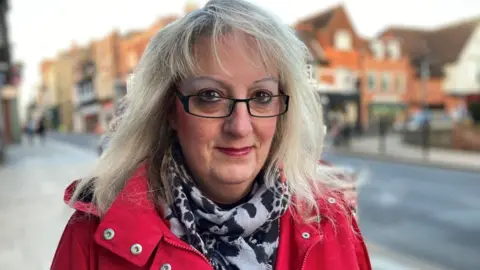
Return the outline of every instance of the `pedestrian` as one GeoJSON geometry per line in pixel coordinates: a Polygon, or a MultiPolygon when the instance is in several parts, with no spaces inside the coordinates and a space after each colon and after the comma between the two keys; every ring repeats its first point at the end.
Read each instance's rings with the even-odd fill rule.
{"type": "Polygon", "coordinates": [[[27,122],[26,128],[25,128],[28,139],[30,146],[33,146],[34,144],[34,138],[37,127],[37,124],[34,118],[30,116],[27,122]]]}
{"type": "Polygon", "coordinates": [[[52,263],[52,270],[117,269],[236,269],[245,270],[268,269],[331,269],[340,270],[371,269],[366,247],[354,217],[336,187],[343,185],[316,167],[322,151],[324,131],[321,107],[303,71],[308,57],[308,49],[284,23],[249,2],[241,0],[211,0],[202,8],[166,26],[151,39],[137,67],[133,89],[125,96],[129,104],[91,176],[75,182],[67,188],[65,199],[76,211],[67,224],[52,263]]]}
{"type": "Polygon", "coordinates": [[[38,121],[37,127],[36,129],[36,133],[39,138],[39,139],[44,146],[45,143],[45,138],[46,134],[45,125],[45,120],[44,116],[41,116],[38,121]]]}

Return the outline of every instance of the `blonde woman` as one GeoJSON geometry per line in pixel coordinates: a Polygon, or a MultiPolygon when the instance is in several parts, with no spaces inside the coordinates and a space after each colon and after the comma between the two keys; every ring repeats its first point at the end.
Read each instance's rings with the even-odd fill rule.
{"type": "Polygon", "coordinates": [[[247,2],[239,0],[212,0],[204,7],[165,27],[152,39],[140,61],[127,98],[128,106],[91,176],[74,183],[67,189],[65,198],[76,211],[66,227],[53,261],[52,269],[199,269],[238,269],[242,270],[265,269],[329,269],[342,270],[371,269],[366,248],[354,218],[335,189],[335,179],[317,172],[317,159],[321,156],[324,131],[320,106],[303,72],[309,52],[292,30],[272,15],[247,2]]]}

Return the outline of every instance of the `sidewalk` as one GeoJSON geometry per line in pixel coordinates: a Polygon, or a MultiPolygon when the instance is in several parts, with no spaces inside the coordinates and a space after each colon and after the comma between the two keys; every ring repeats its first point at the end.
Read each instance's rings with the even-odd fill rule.
{"type": "MultiPolygon", "coordinates": [[[[0,170],[0,269],[17,270],[31,269],[36,270],[47,270],[66,222],[72,212],[63,202],[63,192],[66,186],[73,180],[84,175],[92,167],[97,156],[94,151],[86,151],[64,143],[48,139],[45,146],[38,145],[31,147],[24,145],[9,147],[5,164],[0,170]]],[[[414,269],[429,270],[437,269],[417,261],[386,250],[369,243],[369,249],[374,270],[401,270],[414,269]]]]}
{"type": "Polygon", "coordinates": [[[37,145],[31,147],[26,144],[8,147],[5,158],[5,162],[0,168],[0,269],[11,270],[44,270],[49,269],[50,263],[62,232],[67,221],[72,212],[63,202],[63,192],[67,185],[82,176],[91,169],[96,158],[95,152],[88,152],[63,144],[48,140],[45,146],[37,145]]]}
{"type": "Polygon", "coordinates": [[[327,151],[347,155],[359,156],[382,160],[415,164],[426,166],[432,166],[450,169],[464,170],[480,172],[480,152],[469,152],[457,150],[451,150],[435,148],[431,148],[426,160],[424,159],[423,148],[404,144],[401,140],[401,136],[397,134],[390,134],[386,139],[386,153],[382,154],[379,150],[379,136],[372,137],[354,138],[351,143],[351,147],[345,147],[335,148],[332,146],[328,146],[327,151]]]}

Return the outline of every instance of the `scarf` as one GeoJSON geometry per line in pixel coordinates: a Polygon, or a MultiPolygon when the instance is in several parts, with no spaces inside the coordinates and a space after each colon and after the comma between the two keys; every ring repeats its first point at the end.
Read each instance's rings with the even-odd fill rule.
{"type": "Polygon", "coordinates": [[[215,270],[269,270],[273,269],[279,241],[280,218],[288,209],[290,198],[287,185],[280,180],[280,173],[277,171],[275,185],[270,188],[266,186],[262,177],[258,177],[246,201],[230,209],[223,209],[214,202],[203,196],[185,166],[180,150],[172,150],[172,154],[169,158],[168,174],[173,186],[174,201],[172,205],[164,207],[165,218],[169,221],[173,233],[182,240],[203,254],[209,261],[215,270]]]}

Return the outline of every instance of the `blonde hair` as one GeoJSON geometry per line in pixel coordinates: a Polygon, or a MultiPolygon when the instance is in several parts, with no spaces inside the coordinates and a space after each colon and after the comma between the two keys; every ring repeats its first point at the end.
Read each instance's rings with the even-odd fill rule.
{"type": "Polygon", "coordinates": [[[110,206],[136,168],[145,160],[149,160],[149,184],[154,198],[159,198],[168,203],[172,201],[171,186],[164,174],[164,158],[175,138],[167,119],[176,98],[172,89],[176,82],[194,74],[198,67],[193,50],[200,37],[210,37],[214,52],[218,40],[228,33],[235,31],[252,37],[264,63],[274,64],[279,71],[280,83],[284,92],[290,96],[289,109],[287,113],[279,117],[279,123],[268,161],[265,165],[267,184],[271,185],[274,178],[270,177],[281,166],[292,194],[296,199],[296,210],[300,210],[304,217],[309,216],[315,208],[318,214],[317,200],[324,186],[332,183],[325,177],[319,176],[316,168],[323,149],[324,127],[321,106],[305,72],[306,66],[311,57],[307,48],[297,37],[293,30],[278,18],[250,3],[242,0],[211,0],[202,8],[193,12],[161,29],[149,43],[135,71],[131,87],[125,96],[128,107],[109,144],[92,173],[92,177],[81,180],[71,201],[79,200],[79,195],[82,189],[88,186],[93,187],[94,203],[100,214],[104,214],[110,206]]]}

